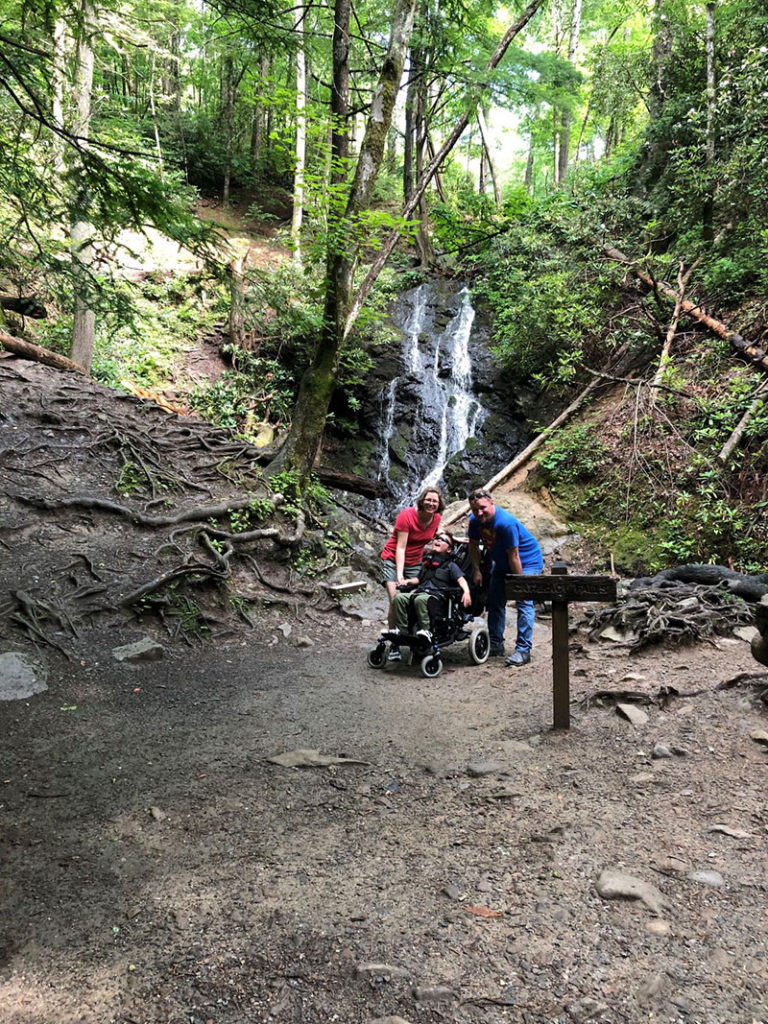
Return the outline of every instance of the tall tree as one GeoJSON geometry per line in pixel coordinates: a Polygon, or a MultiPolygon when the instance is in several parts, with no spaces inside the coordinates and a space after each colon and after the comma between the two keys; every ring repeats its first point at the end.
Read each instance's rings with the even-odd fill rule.
{"type": "MultiPolygon", "coordinates": [[[[361,215],[369,206],[384,154],[386,140],[402,76],[405,57],[412,28],[416,0],[397,0],[393,14],[389,45],[380,71],[343,216],[330,226],[326,266],[324,324],[311,366],[302,378],[289,434],[277,457],[268,469],[273,473],[286,467],[296,471],[301,482],[308,479],[320,449],[330,402],[336,382],[349,308],[349,301],[359,242],[358,230],[361,215]]],[[[345,48],[341,42],[338,51],[334,48],[334,86],[343,89],[349,71],[336,65],[337,59],[343,59],[345,48]]],[[[337,0],[342,6],[345,18],[348,0],[337,0]]],[[[337,100],[343,106],[346,99],[341,91],[337,100]]]]}
{"type": "Polygon", "coordinates": [[[76,29],[72,101],[74,112],[71,129],[78,148],[69,150],[71,161],[71,178],[76,182],[72,203],[72,224],[70,234],[73,268],[74,312],[71,351],[71,359],[90,372],[93,357],[95,338],[95,314],[92,297],[93,289],[94,256],[93,239],[94,231],[90,216],[91,195],[86,177],[80,173],[80,152],[87,147],[90,129],[94,63],[93,37],[95,20],[91,0],[82,0],[76,29]]]}
{"type": "Polygon", "coordinates": [[[295,27],[297,38],[296,61],[296,108],[295,159],[291,235],[294,261],[298,268],[302,268],[301,233],[304,205],[306,146],[306,52],[305,43],[306,9],[300,8],[298,12],[295,27]]]}
{"type": "MultiPolygon", "coordinates": [[[[572,110],[570,104],[565,104],[562,110],[559,143],[559,157],[558,180],[564,181],[567,173],[570,143],[570,135],[572,119],[572,110]]],[[[572,66],[576,64],[581,26],[582,0],[573,0],[567,59],[572,66]]]]}

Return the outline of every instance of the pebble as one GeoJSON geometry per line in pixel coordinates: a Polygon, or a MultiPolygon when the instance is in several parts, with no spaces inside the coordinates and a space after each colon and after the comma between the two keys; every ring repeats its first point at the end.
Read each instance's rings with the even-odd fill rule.
{"type": "Polygon", "coordinates": [[[664,983],[664,975],[657,973],[646,979],[639,987],[636,996],[638,1003],[642,1006],[647,1004],[661,993],[664,983]]]}
{"type": "Polygon", "coordinates": [[[653,759],[661,759],[674,757],[671,749],[663,744],[657,743],[654,747],[651,755],[653,759]]]}
{"type": "Polygon", "coordinates": [[[496,773],[502,770],[502,766],[497,763],[491,762],[469,762],[466,767],[467,774],[472,777],[480,777],[496,773]]]}
{"type": "Polygon", "coordinates": [[[573,1020],[577,1022],[586,1022],[594,1020],[599,1020],[604,1014],[608,1012],[608,1006],[591,998],[583,998],[568,1005],[567,1010],[573,1020]]]}
{"type": "Polygon", "coordinates": [[[418,1002],[434,1002],[454,1000],[458,997],[454,989],[446,985],[437,985],[435,986],[414,986],[412,990],[413,998],[418,1002]]]}
{"type": "Polygon", "coordinates": [[[112,650],[112,655],[116,661],[130,664],[158,661],[164,656],[164,649],[161,644],[149,637],[145,637],[133,643],[117,647],[112,650]]]}
{"type": "Polygon", "coordinates": [[[698,870],[691,873],[687,876],[689,880],[695,882],[715,888],[721,888],[724,884],[724,878],[719,872],[712,870],[698,870]]]}
{"type": "Polygon", "coordinates": [[[375,962],[365,962],[356,965],[356,973],[358,977],[377,978],[384,980],[389,980],[393,978],[401,978],[408,977],[409,973],[408,969],[385,963],[375,962]]]}
{"type": "Polygon", "coordinates": [[[0,654],[0,700],[12,700],[25,699],[47,689],[44,672],[32,661],[24,655],[13,651],[0,654]]]}
{"type": "Polygon", "coordinates": [[[648,723],[649,717],[647,713],[641,709],[631,704],[618,702],[616,705],[616,710],[619,715],[625,718],[635,727],[640,727],[648,723]]]}
{"type": "Polygon", "coordinates": [[[605,899],[627,898],[641,900],[656,916],[661,916],[661,911],[666,901],[662,893],[653,885],[619,870],[605,869],[597,879],[596,886],[598,894],[605,899]]]}
{"type": "Polygon", "coordinates": [[[649,934],[659,936],[664,936],[669,934],[671,929],[670,923],[666,920],[661,918],[656,918],[645,922],[644,927],[649,934]]]}

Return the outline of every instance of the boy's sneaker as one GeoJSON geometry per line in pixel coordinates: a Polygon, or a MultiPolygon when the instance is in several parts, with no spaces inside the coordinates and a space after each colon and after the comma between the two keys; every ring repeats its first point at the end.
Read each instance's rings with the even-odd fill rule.
{"type": "Polygon", "coordinates": [[[432,634],[429,630],[421,629],[416,632],[416,636],[422,638],[431,644],[433,640],[432,634]]]}
{"type": "Polygon", "coordinates": [[[400,661],[402,660],[402,656],[400,648],[397,646],[390,646],[390,648],[387,656],[387,660],[391,662],[400,661]]]}
{"type": "Polygon", "coordinates": [[[517,650],[505,660],[505,666],[511,666],[520,667],[530,662],[531,656],[529,651],[517,650]]]}

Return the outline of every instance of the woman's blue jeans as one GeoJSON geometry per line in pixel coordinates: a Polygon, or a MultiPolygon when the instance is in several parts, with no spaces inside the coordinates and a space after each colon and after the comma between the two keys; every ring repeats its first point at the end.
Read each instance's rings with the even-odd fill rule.
{"type": "MultiPolygon", "coordinates": [[[[492,572],[490,576],[487,601],[489,634],[491,647],[502,647],[504,643],[504,635],[506,624],[506,597],[505,580],[506,572],[492,572]]],[[[529,652],[532,648],[533,629],[535,620],[535,608],[533,600],[516,601],[517,615],[517,636],[515,650],[529,652]]],[[[543,565],[523,567],[523,575],[538,575],[542,573],[543,565]]]]}

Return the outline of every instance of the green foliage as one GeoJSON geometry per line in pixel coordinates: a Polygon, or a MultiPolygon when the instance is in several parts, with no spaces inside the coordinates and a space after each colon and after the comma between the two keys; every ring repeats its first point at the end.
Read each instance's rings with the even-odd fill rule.
{"type": "Polygon", "coordinates": [[[591,424],[580,424],[557,432],[552,440],[546,444],[543,454],[538,457],[538,464],[544,474],[543,482],[548,485],[555,483],[559,485],[578,483],[598,479],[609,454],[608,450],[595,435],[597,429],[591,424]]]}
{"type": "Polygon", "coordinates": [[[285,500],[279,509],[295,520],[300,511],[305,511],[313,515],[319,513],[330,504],[330,497],[326,489],[313,476],[306,486],[302,488],[298,471],[287,469],[273,475],[270,479],[270,484],[275,492],[283,495],[285,500]]]}
{"type": "Polygon", "coordinates": [[[150,482],[144,469],[139,465],[131,460],[127,460],[124,464],[122,468],[115,486],[115,490],[120,494],[131,497],[137,496],[146,492],[150,482]]]}
{"type": "MultiPolygon", "coordinates": [[[[684,562],[711,562],[731,564],[747,572],[763,571],[768,559],[768,495],[764,486],[768,473],[768,407],[759,402],[741,444],[723,467],[717,457],[746,409],[755,403],[755,383],[750,368],[731,368],[725,360],[712,362],[710,387],[693,401],[672,394],[657,403],[657,413],[638,417],[620,432],[621,416],[597,438],[593,427],[585,423],[558,431],[544,449],[534,481],[547,487],[569,522],[597,546],[612,553],[619,571],[642,574],[684,562]]],[[[694,354],[675,370],[675,387],[687,392],[703,369],[694,354]]]]}
{"type": "Polygon", "coordinates": [[[295,381],[285,366],[278,361],[240,350],[235,354],[229,349],[237,363],[237,369],[226,371],[218,380],[195,387],[190,396],[190,405],[205,418],[220,426],[238,431],[248,438],[255,439],[254,429],[261,423],[279,424],[288,418],[293,399],[295,381]]]}
{"type": "Polygon", "coordinates": [[[230,532],[235,533],[242,533],[254,528],[269,517],[273,510],[272,502],[266,498],[254,498],[247,508],[234,510],[229,512],[230,532]]]}
{"type": "Polygon", "coordinates": [[[561,195],[519,206],[517,216],[507,222],[507,229],[471,260],[479,276],[474,290],[493,310],[495,351],[500,361],[521,378],[537,375],[541,384],[571,382],[584,363],[599,361],[619,340],[605,333],[605,312],[617,295],[616,269],[598,257],[585,213],[566,197],[561,195]]]}

